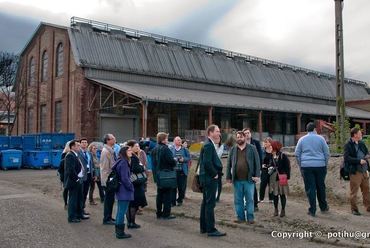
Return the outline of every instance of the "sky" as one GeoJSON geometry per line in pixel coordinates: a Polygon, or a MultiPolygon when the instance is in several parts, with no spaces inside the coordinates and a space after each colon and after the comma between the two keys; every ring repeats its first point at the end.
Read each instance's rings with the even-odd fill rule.
{"type": "MultiPolygon", "coordinates": [[[[0,51],[7,51],[17,53],[21,51],[41,21],[69,26],[71,16],[76,16],[182,39],[293,65],[333,74],[335,73],[335,23],[334,0],[176,0],[65,0],[61,1],[47,0],[0,0],[0,51]]],[[[370,0],[345,0],[343,9],[345,77],[356,79],[370,83],[370,0]]]]}

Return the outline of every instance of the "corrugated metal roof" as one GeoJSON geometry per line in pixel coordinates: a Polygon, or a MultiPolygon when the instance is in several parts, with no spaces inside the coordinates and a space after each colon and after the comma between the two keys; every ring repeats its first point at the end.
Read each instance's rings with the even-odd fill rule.
{"type": "MultiPolygon", "coordinates": [[[[310,73],[300,70],[294,70],[290,68],[280,68],[274,64],[265,65],[257,61],[248,62],[244,59],[230,58],[220,55],[210,55],[200,49],[187,50],[173,45],[166,46],[145,40],[127,38],[123,35],[111,34],[107,31],[97,32],[83,26],[78,26],[68,29],[73,52],[77,64],[86,67],[108,70],[136,73],[155,76],[188,80],[199,82],[205,82],[232,87],[240,87],[250,89],[258,89],[272,92],[334,100],[336,93],[336,86],[335,79],[310,73]]],[[[346,100],[370,98],[363,84],[346,83],[346,100]]]]}
{"type": "MultiPolygon", "coordinates": [[[[143,84],[103,80],[97,79],[89,79],[98,83],[138,97],[144,100],[159,102],[188,104],[212,106],[250,109],[272,111],[323,115],[331,116],[335,116],[336,112],[336,106],[292,101],[273,99],[269,99],[258,97],[221,93],[196,90],[159,86],[143,84]]],[[[370,119],[370,113],[365,111],[353,108],[346,107],[348,117],[370,119]]]]}

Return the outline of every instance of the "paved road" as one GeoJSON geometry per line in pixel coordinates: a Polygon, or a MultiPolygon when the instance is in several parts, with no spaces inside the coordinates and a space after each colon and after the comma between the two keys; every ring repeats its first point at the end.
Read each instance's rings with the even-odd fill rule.
{"type": "MultiPolygon", "coordinates": [[[[272,239],[269,235],[235,228],[220,227],[229,235],[222,238],[209,238],[199,233],[199,223],[193,220],[181,218],[169,221],[157,220],[152,211],[145,211],[143,215],[138,217],[137,222],[142,225],[141,229],[130,231],[134,238],[126,240],[117,240],[114,236],[114,227],[101,225],[102,205],[96,206],[87,209],[91,214],[91,219],[77,224],[68,224],[62,201],[51,188],[55,188],[54,171],[40,171],[24,170],[20,171],[0,171],[0,247],[78,247],[141,247],[162,247],[200,247],[205,248],[210,247],[214,248],[235,247],[246,247],[250,245],[257,247],[283,247],[292,245],[292,240],[282,240],[272,239]]],[[[330,247],[327,245],[322,245],[304,240],[295,240],[294,247],[330,247]]]]}

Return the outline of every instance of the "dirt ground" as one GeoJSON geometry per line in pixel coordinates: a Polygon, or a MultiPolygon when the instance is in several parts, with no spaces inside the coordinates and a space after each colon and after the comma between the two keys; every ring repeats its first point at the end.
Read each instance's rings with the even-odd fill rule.
{"type": "MultiPolygon", "coordinates": [[[[295,161],[292,157],[292,173],[290,183],[291,194],[288,198],[286,211],[287,216],[283,218],[273,216],[273,204],[265,202],[259,204],[259,211],[255,213],[256,225],[234,224],[235,216],[233,202],[232,185],[224,184],[221,200],[216,207],[216,219],[218,228],[234,235],[243,233],[239,242],[229,247],[240,247],[244,243],[254,242],[259,245],[266,243],[265,247],[280,247],[285,246],[306,247],[330,247],[334,246],[349,247],[370,247],[370,234],[364,238],[354,238],[337,236],[345,232],[370,232],[370,213],[365,212],[361,203],[359,203],[360,211],[364,214],[360,217],[351,215],[348,200],[348,182],[339,181],[339,166],[342,158],[331,158],[328,170],[327,183],[328,201],[330,208],[329,213],[325,214],[318,212],[316,217],[311,217],[306,214],[308,206],[304,191],[303,182],[295,161]],[[291,239],[273,238],[272,233],[298,233],[311,232],[316,234],[312,237],[296,238],[291,239]],[[335,238],[327,236],[334,234],[335,238]]],[[[11,188],[19,188],[28,193],[39,192],[54,208],[61,209],[58,213],[64,221],[65,213],[62,209],[61,187],[55,170],[40,170],[0,171],[0,185],[10,188],[0,187],[0,207],[5,215],[5,211],[1,204],[5,201],[1,199],[1,195],[7,195],[11,188]]],[[[172,212],[179,217],[180,225],[188,225],[189,231],[199,233],[199,213],[202,194],[191,192],[190,186],[195,167],[193,166],[188,179],[188,189],[183,206],[172,208],[172,212]]],[[[153,182],[149,179],[147,195],[149,206],[145,208],[144,215],[139,217],[139,221],[144,223],[151,229],[155,228],[155,221],[154,217],[156,188],[153,182]],[[147,216],[154,220],[146,220],[147,216]]],[[[98,229],[93,231],[99,231],[101,221],[100,216],[103,207],[99,204],[98,206],[88,206],[90,212],[97,213],[98,217],[95,225],[98,229]]],[[[166,247],[187,247],[180,242],[173,246],[169,245],[166,247]]],[[[153,243],[153,247],[163,247],[157,243],[153,243]]],[[[189,247],[200,247],[200,245],[193,245],[189,247]]],[[[5,227],[0,224],[0,230],[5,227]]],[[[94,196],[98,198],[96,190],[94,196]]],[[[219,247],[212,244],[210,247],[219,247]]],[[[197,163],[193,160],[193,165],[197,163]]]]}

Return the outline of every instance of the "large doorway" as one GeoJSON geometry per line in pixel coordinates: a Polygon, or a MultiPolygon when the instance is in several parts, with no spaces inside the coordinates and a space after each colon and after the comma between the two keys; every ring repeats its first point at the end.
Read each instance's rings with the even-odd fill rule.
{"type": "Polygon", "coordinates": [[[102,138],[106,133],[111,133],[115,136],[118,143],[122,143],[130,139],[137,139],[139,138],[138,133],[138,122],[136,117],[127,117],[107,115],[101,115],[100,128],[100,133],[102,138]]]}

